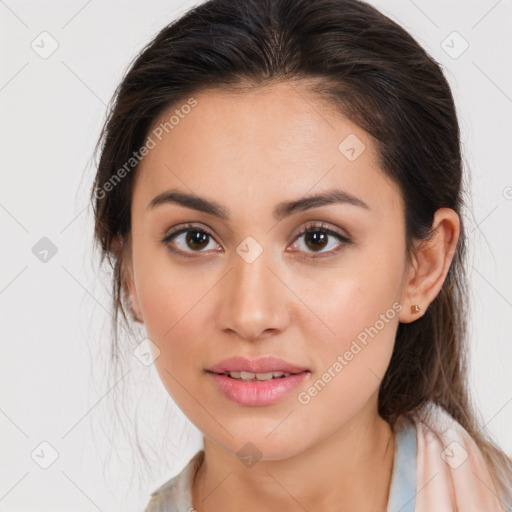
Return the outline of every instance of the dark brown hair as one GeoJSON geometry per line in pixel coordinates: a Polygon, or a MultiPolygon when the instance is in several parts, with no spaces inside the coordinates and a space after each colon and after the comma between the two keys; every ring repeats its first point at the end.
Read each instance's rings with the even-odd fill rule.
{"type": "MultiPolygon", "coordinates": [[[[408,257],[411,262],[414,240],[429,239],[435,210],[444,207],[453,209],[461,219],[461,231],[456,253],[441,291],[418,321],[399,325],[393,355],[379,390],[379,414],[392,425],[400,415],[421,414],[429,401],[441,406],[468,431],[484,454],[500,491],[505,495],[512,484],[512,463],[484,430],[471,400],[467,378],[467,336],[468,296],[465,269],[466,239],[463,222],[463,168],[456,111],[450,88],[439,64],[399,25],[368,4],[355,0],[210,0],[196,7],[161,30],[136,58],[117,89],[96,149],[101,145],[101,154],[91,197],[95,214],[95,236],[102,252],[102,262],[107,257],[113,268],[113,295],[115,324],[120,310],[126,322],[122,250],[130,236],[130,206],[136,165],[120,179],[118,171],[146,141],[153,122],[166,110],[203,90],[216,87],[234,91],[285,81],[309,81],[311,92],[326,100],[373,137],[381,168],[399,188],[405,203],[405,220],[408,257]]],[[[113,359],[120,349],[114,335],[113,359]]]]}

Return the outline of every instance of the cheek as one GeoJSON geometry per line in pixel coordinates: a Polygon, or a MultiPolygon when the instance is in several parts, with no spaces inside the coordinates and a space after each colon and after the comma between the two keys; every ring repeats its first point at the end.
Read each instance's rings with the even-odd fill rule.
{"type": "Polygon", "coordinates": [[[148,338],[157,346],[160,352],[155,365],[164,384],[174,399],[180,392],[180,383],[189,385],[194,382],[189,377],[202,369],[202,360],[197,356],[205,350],[201,344],[205,337],[204,329],[207,324],[207,292],[214,287],[217,281],[211,270],[197,266],[193,271],[184,269],[178,265],[172,263],[168,254],[163,251],[148,251],[141,250],[138,255],[134,254],[136,269],[138,295],[148,338]]]}
{"type": "Polygon", "coordinates": [[[321,372],[330,370],[338,375],[345,375],[332,387],[343,386],[343,392],[351,393],[359,389],[369,386],[368,390],[378,386],[389,364],[393,348],[399,320],[398,315],[402,308],[399,302],[403,263],[398,252],[383,253],[377,262],[370,249],[367,256],[363,253],[358,253],[352,264],[343,267],[341,271],[329,273],[328,279],[321,280],[326,284],[313,290],[310,286],[306,293],[308,306],[315,315],[307,314],[300,321],[308,324],[309,337],[316,340],[315,351],[321,372]]]}
{"type": "Polygon", "coordinates": [[[141,277],[141,282],[139,290],[139,298],[144,318],[145,326],[149,337],[156,342],[161,350],[171,348],[181,340],[186,341],[198,339],[201,331],[201,325],[205,323],[198,317],[201,313],[201,300],[206,292],[205,284],[198,285],[193,283],[199,276],[176,272],[158,273],[152,271],[141,277]]]}
{"type": "Polygon", "coordinates": [[[182,270],[179,265],[173,262],[172,257],[164,247],[155,247],[155,242],[149,239],[143,238],[143,233],[141,233],[140,243],[134,245],[133,258],[139,302],[143,314],[145,326],[150,338],[163,345],[167,344],[167,340],[173,339],[177,330],[184,324],[190,323],[194,315],[192,310],[204,292],[204,276],[182,270]]]}
{"type": "Polygon", "coordinates": [[[204,308],[201,299],[206,291],[203,286],[196,286],[190,280],[190,274],[176,271],[157,272],[157,268],[153,266],[151,271],[142,276],[139,295],[142,308],[147,336],[158,348],[159,352],[154,364],[162,383],[173,400],[188,417],[193,419],[198,412],[190,396],[199,396],[196,386],[201,364],[200,354],[204,351],[200,341],[204,338],[204,308]]]}
{"type": "MultiPolygon", "coordinates": [[[[401,306],[394,298],[392,283],[383,280],[380,284],[365,274],[359,279],[353,275],[332,285],[311,304],[311,308],[324,323],[319,323],[318,318],[308,314],[309,336],[316,342],[311,346],[315,363],[315,374],[310,387],[303,390],[298,399],[299,403],[304,405],[304,412],[320,421],[326,429],[334,429],[341,423],[348,421],[360,411],[377,392],[391,359],[401,306]],[[324,300],[327,295],[330,301],[324,300]]],[[[310,424],[312,432],[320,428],[310,424]]],[[[321,436],[322,432],[318,430],[317,435],[321,436]]]]}

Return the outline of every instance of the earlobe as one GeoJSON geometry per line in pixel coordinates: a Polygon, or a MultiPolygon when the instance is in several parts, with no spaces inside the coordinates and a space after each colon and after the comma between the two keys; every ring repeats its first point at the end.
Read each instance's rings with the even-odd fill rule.
{"type": "Polygon", "coordinates": [[[122,272],[123,287],[125,288],[125,298],[126,298],[128,307],[133,319],[138,322],[143,323],[143,317],[138,298],[137,290],[134,281],[131,258],[131,256],[129,252],[122,254],[121,258],[123,267],[122,272]]]}
{"type": "Polygon", "coordinates": [[[134,319],[138,322],[143,323],[143,318],[138,299],[137,291],[136,290],[135,285],[131,279],[129,279],[128,284],[128,288],[129,292],[128,296],[129,302],[129,307],[134,319]]]}
{"type": "Polygon", "coordinates": [[[421,241],[416,248],[414,269],[412,268],[405,286],[402,299],[403,309],[399,317],[399,321],[405,323],[413,322],[422,316],[430,304],[440,292],[455,254],[460,231],[460,218],[454,210],[447,208],[441,208],[436,211],[433,222],[433,232],[431,238],[421,241]]]}

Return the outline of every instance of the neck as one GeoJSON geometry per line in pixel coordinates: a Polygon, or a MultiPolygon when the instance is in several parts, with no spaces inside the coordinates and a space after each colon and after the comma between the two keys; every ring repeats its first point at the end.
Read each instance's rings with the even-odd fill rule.
{"type": "Polygon", "coordinates": [[[385,512],[388,500],[394,458],[395,442],[392,428],[377,414],[363,413],[321,442],[285,459],[279,460],[261,460],[251,467],[242,464],[236,454],[228,452],[208,438],[204,438],[205,454],[203,463],[196,473],[192,488],[193,506],[199,512],[282,510],[302,512],[306,510],[321,510],[325,512],[385,512]]]}

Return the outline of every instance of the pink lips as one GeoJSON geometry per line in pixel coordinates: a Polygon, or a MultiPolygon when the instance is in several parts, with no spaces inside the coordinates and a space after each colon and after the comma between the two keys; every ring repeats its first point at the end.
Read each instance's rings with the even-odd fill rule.
{"type": "Polygon", "coordinates": [[[306,368],[291,364],[281,359],[268,356],[254,360],[238,357],[231,358],[223,361],[212,367],[207,371],[224,395],[238,404],[248,406],[260,406],[272,404],[283,397],[302,382],[307,376],[310,371],[306,368]],[[221,374],[230,371],[243,371],[257,373],[263,373],[273,371],[280,371],[293,374],[286,377],[281,377],[263,381],[254,380],[246,381],[221,374]]]}
{"type": "Polygon", "coordinates": [[[234,357],[224,360],[208,369],[206,370],[215,373],[223,373],[231,371],[244,371],[256,373],[260,373],[272,371],[282,371],[285,373],[300,373],[309,369],[295,365],[294,365],[282,359],[270,356],[267,356],[252,360],[242,357],[234,357]]]}

